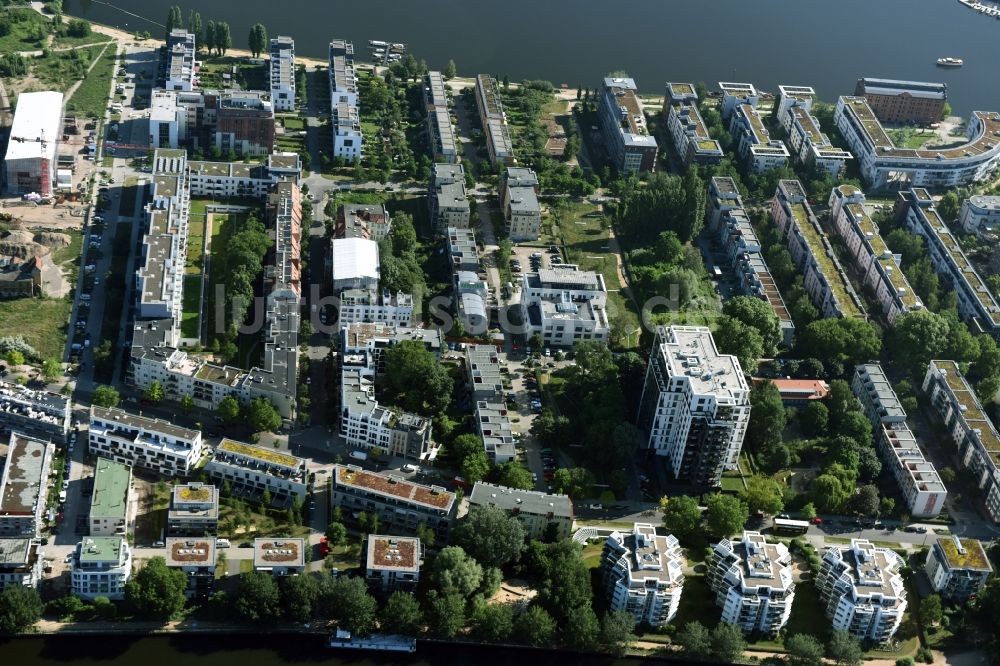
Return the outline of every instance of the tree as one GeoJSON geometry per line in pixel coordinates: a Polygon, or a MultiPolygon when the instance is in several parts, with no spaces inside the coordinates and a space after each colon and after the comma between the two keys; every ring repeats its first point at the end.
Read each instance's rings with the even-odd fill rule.
{"type": "Polygon", "coordinates": [[[312,618],[318,596],[318,587],[315,577],[308,575],[298,575],[296,576],[281,576],[280,581],[281,607],[286,618],[295,622],[302,623],[308,622],[312,618]]]}
{"type": "Polygon", "coordinates": [[[7,362],[12,366],[19,366],[25,364],[25,358],[24,354],[20,351],[16,350],[11,350],[7,352],[6,357],[7,362]]]}
{"type": "Polygon", "coordinates": [[[165,39],[168,39],[171,33],[175,29],[183,29],[183,18],[181,8],[178,6],[174,5],[169,7],[165,25],[165,39]]]}
{"type": "MultiPolygon", "coordinates": [[[[769,356],[774,353],[782,339],[779,321],[772,307],[765,301],[756,297],[742,296],[737,296],[726,301],[723,306],[723,314],[734,318],[756,330],[761,336],[763,343],[763,353],[769,356]]],[[[749,367],[748,372],[753,371],[749,367]]]]}
{"type": "Polygon", "coordinates": [[[925,626],[930,626],[937,625],[941,620],[943,616],[942,602],[939,594],[930,594],[920,602],[919,610],[921,621],[925,626]]]}
{"type": "Polygon", "coordinates": [[[383,352],[386,370],[384,376],[386,390],[396,404],[407,410],[426,415],[433,415],[444,410],[450,404],[453,388],[453,383],[446,367],[418,341],[407,340],[390,347],[383,352]]]}
{"type": "Polygon", "coordinates": [[[824,653],[824,647],[816,638],[808,634],[795,634],[785,639],[785,648],[788,654],[788,662],[790,666],[822,666],[824,653]]]}
{"type": "Polygon", "coordinates": [[[564,625],[561,632],[564,644],[577,650],[589,651],[595,648],[599,639],[601,629],[599,621],[593,609],[592,604],[588,603],[575,606],[567,610],[564,625]]]}
{"type": "Polygon", "coordinates": [[[474,506],[461,524],[454,530],[453,541],[484,567],[502,567],[509,563],[518,559],[523,548],[525,536],[524,527],[518,519],[499,507],[487,506],[474,506]]]}
{"type": "Polygon", "coordinates": [[[368,636],[375,626],[377,611],[377,604],[375,600],[368,592],[367,586],[363,578],[342,576],[334,580],[326,589],[322,603],[325,615],[336,619],[341,627],[356,636],[368,636]]]}
{"type": "Polygon", "coordinates": [[[931,359],[940,357],[948,345],[951,330],[948,321],[945,317],[926,310],[920,310],[905,313],[898,317],[889,337],[897,361],[915,376],[923,376],[931,359]]]}
{"type": "Polygon", "coordinates": [[[419,631],[423,622],[423,611],[412,593],[401,591],[396,591],[388,598],[382,611],[380,625],[386,632],[413,636],[419,631]]]}
{"type": "Polygon", "coordinates": [[[810,521],[817,517],[817,514],[815,506],[812,502],[808,502],[800,508],[800,513],[804,519],[810,521]]]}
{"type": "Polygon", "coordinates": [[[780,443],[782,439],[782,434],[786,421],[786,414],[779,390],[771,381],[764,381],[753,385],[750,392],[751,411],[747,429],[747,439],[750,450],[754,452],[761,451],[780,443]]]}
{"type": "Polygon", "coordinates": [[[676,642],[680,646],[685,657],[695,660],[706,660],[712,655],[712,637],[708,629],[698,621],[687,622],[676,636],[676,642]]]}
{"type": "Polygon", "coordinates": [[[551,645],[553,640],[556,628],[555,621],[545,609],[537,605],[531,605],[527,611],[515,618],[513,626],[513,634],[519,642],[538,647],[551,645]]]}
{"type": "Polygon", "coordinates": [[[582,606],[590,606],[593,598],[590,580],[590,571],[583,561],[581,554],[583,548],[569,539],[546,546],[546,552],[549,563],[544,581],[541,587],[539,599],[561,627],[565,627],[573,611],[582,606]]]}
{"type": "Polygon", "coordinates": [[[711,632],[712,655],[716,661],[724,663],[736,663],[742,655],[747,646],[740,627],[726,622],[721,622],[711,632]]]}
{"type": "Polygon", "coordinates": [[[63,371],[61,363],[56,359],[49,358],[45,360],[42,365],[42,373],[45,379],[49,382],[53,382],[61,376],[63,371]]]}
{"type": "Polygon", "coordinates": [[[273,432],[280,428],[282,420],[280,415],[270,401],[262,397],[254,399],[245,405],[243,411],[243,421],[255,432],[273,432]]]}
{"type": "Polygon", "coordinates": [[[706,520],[709,533],[717,537],[727,537],[742,530],[749,516],[747,505],[737,498],[732,496],[715,493],[706,498],[706,520]]]}
{"type": "Polygon", "coordinates": [[[253,57],[257,58],[268,47],[268,40],[266,28],[264,25],[258,22],[251,27],[248,38],[248,47],[253,57]]]}
{"type": "Polygon", "coordinates": [[[194,35],[196,49],[200,49],[205,36],[204,26],[199,12],[193,10],[189,13],[188,20],[188,32],[194,35]]]}
{"type": "Polygon", "coordinates": [[[716,320],[716,329],[713,336],[720,352],[736,356],[744,373],[749,374],[755,373],[760,359],[765,353],[764,340],[760,333],[754,328],[733,317],[723,315],[716,320]]]}
{"type": "Polygon", "coordinates": [[[465,602],[463,596],[457,592],[441,592],[432,589],[427,596],[425,612],[432,632],[438,637],[448,639],[454,638],[465,624],[465,602]]]}
{"type": "Polygon", "coordinates": [[[228,424],[233,424],[239,419],[240,413],[240,404],[236,398],[230,395],[223,398],[220,402],[216,409],[216,416],[224,422],[228,424]]]}
{"type": "Polygon", "coordinates": [[[482,567],[459,546],[449,546],[439,552],[433,563],[433,578],[437,584],[437,589],[444,594],[449,594],[453,592],[464,598],[471,596],[481,585],[483,574],[482,567]]]}
{"type": "Polygon", "coordinates": [[[21,632],[32,626],[41,618],[43,610],[43,604],[37,590],[33,588],[20,585],[7,585],[0,594],[0,634],[11,634],[21,632]]]}
{"type": "Polygon", "coordinates": [[[327,527],[325,534],[328,541],[328,544],[331,548],[343,544],[347,536],[347,531],[345,526],[339,522],[330,522],[327,527]]]}
{"type": "Polygon", "coordinates": [[[204,44],[207,51],[211,54],[212,50],[216,48],[217,44],[216,41],[218,33],[218,28],[216,22],[212,20],[209,20],[206,25],[204,37],[204,44]]]}
{"type": "Polygon", "coordinates": [[[214,45],[218,55],[224,55],[228,49],[232,47],[232,38],[229,24],[226,22],[216,22],[215,29],[214,45]]]}
{"type": "Polygon", "coordinates": [[[187,575],[181,570],[168,568],[163,557],[158,556],[152,558],[136,573],[131,578],[125,586],[125,598],[141,617],[166,620],[178,613],[184,606],[186,599],[184,592],[187,586],[187,575]]]}
{"type": "Polygon", "coordinates": [[[534,483],[532,479],[531,472],[516,460],[512,460],[495,468],[496,475],[496,482],[500,485],[517,489],[529,490],[534,488],[534,483]]]}
{"type": "Polygon", "coordinates": [[[457,77],[457,70],[455,62],[453,59],[449,59],[446,67],[444,73],[444,77],[447,79],[451,79],[457,77]]]}
{"type": "Polygon", "coordinates": [[[114,387],[106,385],[99,385],[94,391],[91,400],[92,404],[101,407],[111,408],[116,407],[120,404],[121,398],[119,393],[114,387]]]}
{"type": "Polygon", "coordinates": [[[829,421],[829,411],[826,405],[819,401],[814,400],[807,404],[803,409],[799,411],[799,422],[803,432],[808,437],[818,437],[826,434],[827,428],[829,421]]]}
{"type": "Polygon", "coordinates": [[[183,412],[188,413],[193,409],[194,405],[194,401],[191,395],[186,394],[181,397],[180,406],[183,412]]]}
{"type": "Polygon", "coordinates": [[[771,515],[779,514],[784,505],[781,485],[770,477],[761,475],[752,475],[746,482],[746,487],[739,494],[740,499],[745,502],[750,512],[755,513],[759,511],[771,515]]]}
{"type": "Polygon", "coordinates": [[[490,462],[484,450],[477,450],[466,457],[462,462],[460,469],[462,475],[468,484],[472,485],[484,479],[490,473],[490,462]]]}
{"type": "Polygon", "coordinates": [[[635,620],[631,613],[623,611],[617,611],[606,614],[601,623],[601,644],[612,653],[619,657],[624,656],[634,639],[635,620]]]}
{"type": "Polygon", "coordinates": [[[855,513],[868,517],[874,517],[878,514],[880,506],[880,498],[878,488],[872,485],[864,485],[859,488],[857,493],[850,502],[855,513]]]}
{"type": "Polygon", "coordinates": [[[280,615],[280,594],[275,580],[269,573],[253,571],[241,574],[239,579],[234,606],[235,612],[245,620],[256,623],[266,623],[274,621],[280,615]]]}
{"type": "Polygon", "coordinates": [[[505,642],[513,631],[514,609],[512,605],[504,603],[490,604],[482,600],[472,616],[472,634],[480,640],[489,643],[498,643],[505,642]]]}
{"type": "Polygon", "coordinates": [[[851,318],[826,318],[813,321],[807,325],[801,333],[797,333],[797,347],[800,357],[805,358],[811,357],[820,359],[825,362],[836,360],[842,363],[857,364],[877,357],[881,349],[881,339],[875,328],[869,323],[863,320],[851,318]]]}
{"type": "Polygon", "coordinates": [[[840,479],[831,474],[822,474],[815,478],[811,485],[810,492],[814,505],[823,513],[834,513],[840,510],[849,497],[840,479]]]}
{"type": "Polygon", "coordinates": [[[162,401],[164,397],[164,391],[162,386],[159,381],[155,380],[154,379],[144,393],[144,397],[152,403],[158,403],[162,401]]]}
{"type": "Polygon", "coordinates": [[[827,644],[826,655],[840,666],[860,666],[863,659],[863,651],[859,642],[845,631],[833,631],[827,644]]]}
{"type": "Polygon", "coordinates": [[[553,473],[552,487],[554,492],[564,494],[575,500],[586,498],[590,495],[590,489],[594,482],[593,476],[588,469],[580,467],[560,468],[553,473]]]}
{"type": "Polygon", "coordinates": [[[668,532],[680,539],[687,539],[692,537],[699,531],[702,517],[702,513],[695,498],[687,496],[676,496],[668,499],[667,503],[663,510],[663,523],[668,532]]]}

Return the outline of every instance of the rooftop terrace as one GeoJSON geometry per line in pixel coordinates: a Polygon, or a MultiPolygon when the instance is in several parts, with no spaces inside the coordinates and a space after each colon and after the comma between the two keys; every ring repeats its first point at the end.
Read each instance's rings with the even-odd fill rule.
{"type": "Polygon", "coordinates": [[[353,466],[343,466],[337,465],[335,469],[337,483],[370,491],[409,502],[418,503],[441,510],[449,510],[455,500],[455,495],[441,488],[416,484],[395,476],[372,473],[353,466]]]}

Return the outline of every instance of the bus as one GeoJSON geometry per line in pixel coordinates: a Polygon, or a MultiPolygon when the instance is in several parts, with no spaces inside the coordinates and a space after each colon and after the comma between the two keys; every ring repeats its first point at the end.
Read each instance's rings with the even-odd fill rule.
{"type": "Polygon", "coordinates": [[[772,532],[776,534],[783,534],[796,535],[805,534],[810,526],[808,521],[795,520],[775,518],[773,521],[772,532]]]}

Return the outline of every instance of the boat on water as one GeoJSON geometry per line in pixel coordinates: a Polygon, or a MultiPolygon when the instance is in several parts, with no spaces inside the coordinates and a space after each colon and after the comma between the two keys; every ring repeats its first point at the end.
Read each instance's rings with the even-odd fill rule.
{"type": "Polygon", "coordinates": [[[942,57],[937,60],[937,65],[943,67],[959,67],[963,66],[964,62],[961,58],[946,57],[942,57]]]}
{"type": "Polygon", "coordinates": [[[369,40],[369,46],[374,47],[386,47],[390,45],[386,42],[377,40],[369,40]]]}
{"type": "Polygon", "coordinates": [[[415,653],[416,649],[416,639],[408,636],[388,634],[374,634],[363,638],[355,637],[348,631],[339,628],[330,637],[327,645],[331,648],[337,648],[361,650],[401,652],[415,653]]]}
{"type": "Polygon", "coordinates": [[[405,44],[399,43],[394,43],[391,45],[393,49],[398,50],[402,50],[406,49],[405,44]]]}

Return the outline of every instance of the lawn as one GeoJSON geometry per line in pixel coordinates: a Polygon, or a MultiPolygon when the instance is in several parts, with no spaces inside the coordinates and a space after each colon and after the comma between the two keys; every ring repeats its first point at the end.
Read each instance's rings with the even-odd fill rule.
{"type": "Polygon", "coordinates": [[[594,569],[599,567],[604,545],[602,542],[597,544],[590,544],[585,546],[582,555],[584,563],[589,569],[594,569]]]}
{"type": "Polygon", "coordinates": [[[22,336],[44,358],[55,358],[62,359],[66,343],[66,325],[71,309],[71,304],[68,299],[34,298],[23,298],[11,300],[0,301],[0,337],[13,336],[22,336]]]}
{"type": "Polygon", "coordinates": [[[110,42],[111,38],[105,34],[95,32],[91,32],[90,34],[80,37],[69,36],[68,34],[56,37],[53,42],[53,47],[58,48],[87,45],[88,44],[97,44],[110,42]]]}
{"type": "Polygon", "coordinates": [[[183,305],[181,328],[181,335],[186,338],[200,338],[200,327],[201,283],[202,279],[201,274],[196,275],[185,275],[184,280],[183,305]]]}
{"type": "Polygon", "coordinates": [[[201,275],[203,266],[203,250],[206,221],[204,217],[190,218],[187,248],[187,256],[186,269],[185,273],[188,275],[201,275]]]}
{"type": "Polygon", "coordinates": [[[293,131],[300,131],[306,129],[305,120],[296,116],[281,116],[280,119],[281,123],[286,130],[293,131]]]}
{"type": "Polygon", "coordinates": [[[50,19],[31,9],[13,9],[7,8],[4,15],[10,22],[10,32],[0,38],[0,53],[35,50],[43,47],[52,26],[50,19]]]}
{"type": "Polygon", "coordinates": [[[44,84],[63,89],[67,88],[73,83],[83,78],[86,74],[87,68],[103,51],[104,46],[94,46],[89,48],[60,52],[51,52],[45,57],[35,58],[31,60],[34,75],[44,84]]]}
{"type": "Polygon", "coordinates": [[[886,131],[893,144],[902,148],[917,149],[922,148],[924,144],[937,136],[936,132],[930,130],[926,130],[910,127],[903,127],[905,128],[887,129],[886,131]]]}
{"type": "Polygon", "coordinates": [[[75,285],[80,268],[80,260],[82,249],[82,244],[83,236],[81,231],[76,229],[66,229],[59,232],[70,237],[70,243],[66,246],[62,246],[53,249],[52,254],[53,263],[62,268],[67,279],[71,284],[75,285]]]}
{"type": "Polygon", "coordinates": [[[686,575],[684,579],[683,591],[676,616],[673,623],[675,626],[682,627],[686,624],[696,620],[708,628],[713,628],[720,621],[721,611],[714,603],[714,596],[704,576],[700,575],[686,575]]]}
{"type": "Polygon", "coordinates": [[[257,65],[249,64],[245,59],[232,56],[205,56],[202,60],[202,64],[198,76],[200,88],[228,88],[232,87],[229,82],[223,80],[223,74],[231,74],[232,80],[246,90],[261,90],[267,88],[267,70],[266,65],[257,65]]]}
{"type": "Polygon", "coordinates": [[[104,47],[103,53],[96,64],[67,103],[66,107],[67,113],[74,113],[78,115],[96,118],[102,117],[111,92],[110,85],[115,61],[116,51],[113,43],[104,47]]]}
{"type": "Polygon", "coordinates": [[[795,585],[795,595],[789,620],[786,626],[786,635],[809,634],[821,641],[825,641],[829,630],[829,624],[826,620],[818,593],[812,581],[801,581],[795,585]]]}

